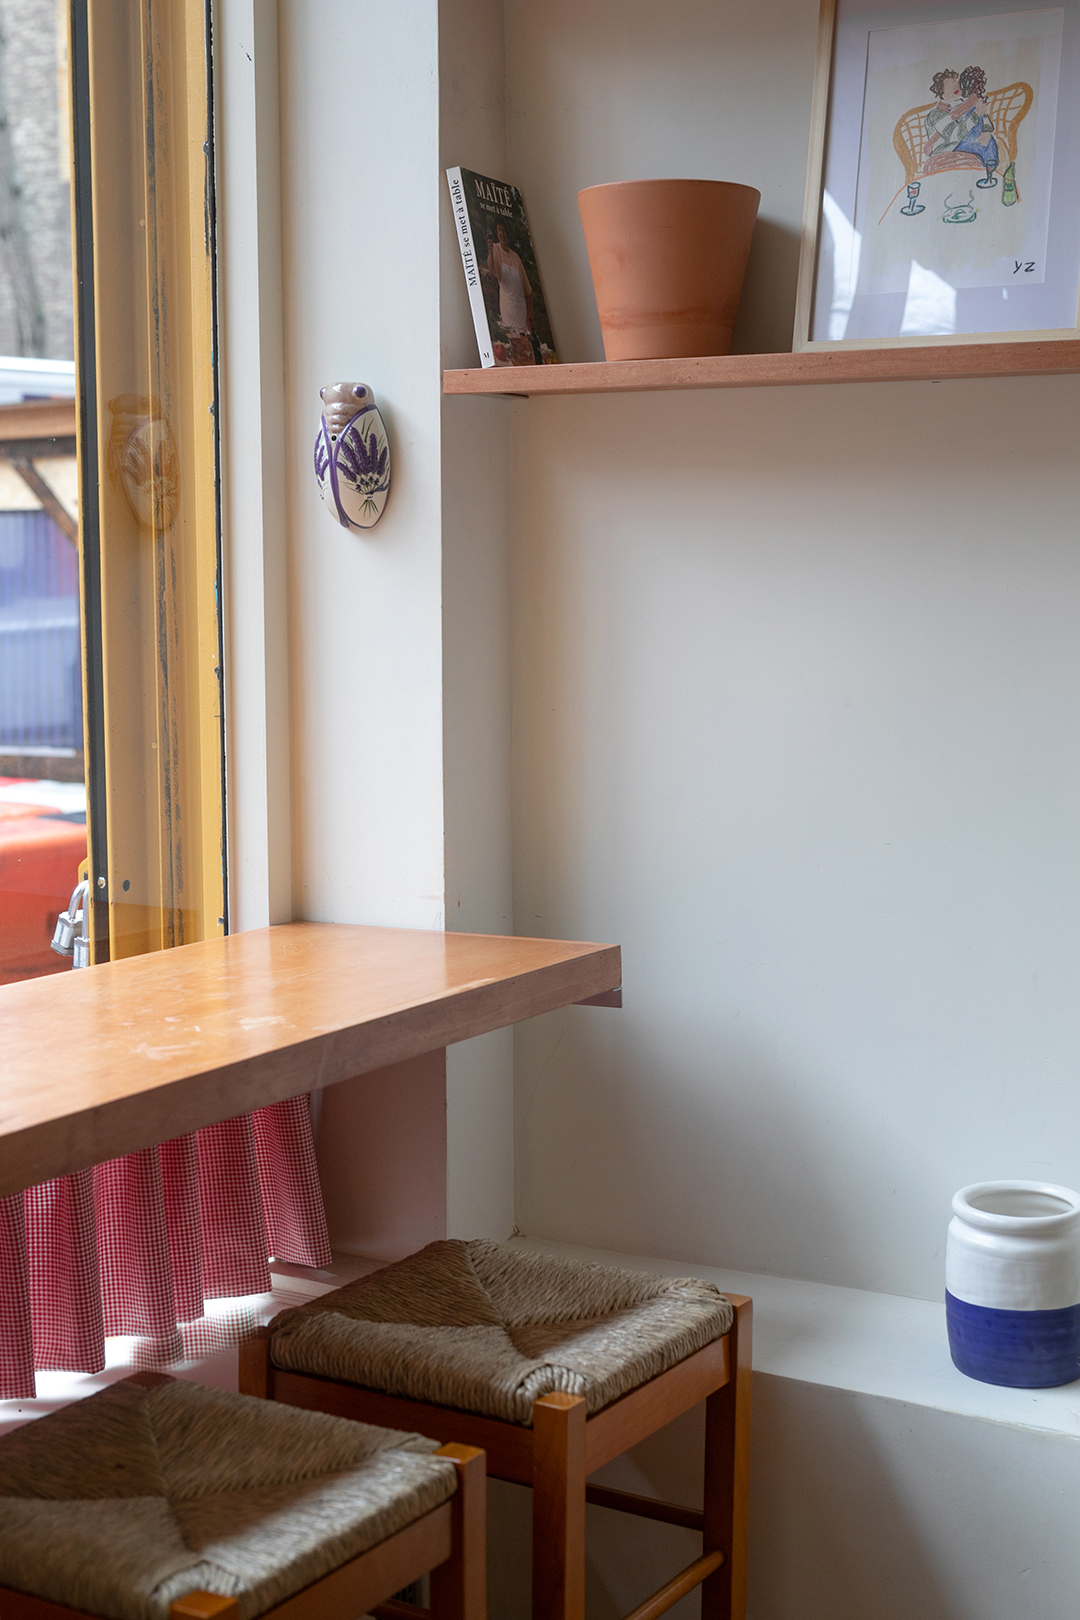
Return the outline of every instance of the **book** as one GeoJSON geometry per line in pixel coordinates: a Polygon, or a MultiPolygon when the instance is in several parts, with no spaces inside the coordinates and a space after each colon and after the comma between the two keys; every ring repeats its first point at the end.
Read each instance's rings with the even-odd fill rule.
{"type": "Polygon", "coordinates": [[[482,367],[538,365],[558,362],[521,194],[515,187],[456,166],[446,171],[482,367]]]}

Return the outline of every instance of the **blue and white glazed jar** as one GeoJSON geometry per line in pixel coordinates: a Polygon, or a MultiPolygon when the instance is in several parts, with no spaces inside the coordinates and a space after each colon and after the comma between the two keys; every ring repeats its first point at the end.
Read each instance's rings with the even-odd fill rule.
{"type": "Polygon", "coordinates": [[[369,386],[357,383],[339,383],[322,387],[320,394],[324,407],[314,451],[314,469],[322,497],[341,526],[359,532],[372,528],[381,518],[389,493],[391,477],[390,452],[384,423],[369,386]]]}
{"type": "Polygon", "coordinates": [[[964,1374],[984,1382],[1022,1388],[1052,1387],[1080,1379],[1080,1194],[1061,1186],[1038,1182],[1004,1180],[973,1184],[955,1194],[946,1252],[946,1313],[952,1361],[964,1374]]]}

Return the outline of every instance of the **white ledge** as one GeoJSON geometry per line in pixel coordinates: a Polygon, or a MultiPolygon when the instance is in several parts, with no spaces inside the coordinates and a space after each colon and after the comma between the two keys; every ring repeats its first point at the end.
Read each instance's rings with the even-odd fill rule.
{"type": "Polygon", "coordinates": [[[987,1421],[1080,1437],[1080,1382],[1045,1390],[1007,1389],[970,1380],[952,1365],[947,1344],[943,1303],[615,1252],[520,1235],[511,1241],[534,1252],[562,1255],[670,1276],[695,1276],[712,1281],[723,1290],[751,1296],[754,1302],[753,1364],[756,1373],[851,1391],[987,1421]]]}

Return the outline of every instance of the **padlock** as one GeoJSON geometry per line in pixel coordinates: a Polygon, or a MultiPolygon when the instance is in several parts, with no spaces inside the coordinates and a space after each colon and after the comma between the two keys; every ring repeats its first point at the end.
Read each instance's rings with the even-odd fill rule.
{"type": "Polygon", "coordinates": [[[67,910],[59,914],[50,947],[58,954],[74,956],[73,967],[89,966],[89,940],[86,925],[87,920],[85,908],[88,902],[89,882],[84,880],[78,884],[71,896],[67,910]]]}
{"type": "Polygon", "coordinates": [[[58,954],[71,955],[73,951],[73,945],[76,932],[81,924],[81,920],[78,915],[73,919],[68,910],[59,914],[50,947],[58,954]]]}
{"type": "Polygon", "coordinates": [[[71,896],[68,909],[59,914],[50,947],[58,954],[73,955],[75,937],[81,929],[83,914],[79,905],[84,893],[84,886],[80,882],[71,896]]]}

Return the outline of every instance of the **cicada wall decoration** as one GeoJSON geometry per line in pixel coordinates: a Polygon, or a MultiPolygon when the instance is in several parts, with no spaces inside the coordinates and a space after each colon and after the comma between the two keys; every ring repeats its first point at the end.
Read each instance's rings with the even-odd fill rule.
{"type": "Polygon", "coordinates": [[[324,407],[314,450],[314,468],[321,496],[336,520],[349,531],[362,532],[375,527],[385,508],[391,483],[391,459],[385,424],[368,385],[356,383],[338,383],[323,387],[319,393],[324,407]]]}

